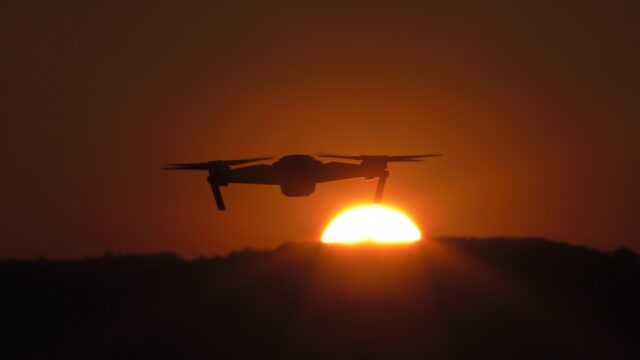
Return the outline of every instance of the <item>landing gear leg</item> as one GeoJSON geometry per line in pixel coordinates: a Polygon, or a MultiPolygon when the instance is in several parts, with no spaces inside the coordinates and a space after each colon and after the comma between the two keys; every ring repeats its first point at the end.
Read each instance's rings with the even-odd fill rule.
{"type": "Polygon", "coordinates": [[[211,187],[214,197],[218,210],[223,211],[225,210],[225,206],[221,192],[219,186],[212,177],[208,177],[208,181],[211,187]]]}
{"type": "Polygon", "coordinates": [[[374,198],[374,203],[380,203],[382,198],[384,188],[388,174],[387,175],[381,176],[379,177],[378,181],[374,198]]]}

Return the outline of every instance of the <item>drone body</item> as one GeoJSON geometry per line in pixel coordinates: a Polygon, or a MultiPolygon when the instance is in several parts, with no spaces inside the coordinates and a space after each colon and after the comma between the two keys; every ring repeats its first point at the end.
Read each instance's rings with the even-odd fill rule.
{"type": "Polygon", "coordinates": [[[315,191],[316,184],[338,180],[358,178],[372,179],[378,177],[378,182],[374,199],[376,203],[380,202],[388,173],[387,162],[421,161],[422,158],[440,156],[440,154],[429,154],[427,155],[389,156],[362,155],[358,156],[330,155],[320,155],[320,157],[336,158],[360,161],[360,164],[343,162],[323,162],[309,155],[288,155],[283,157],[271,164],[262,164],[239,167],[233,167],[248,163],[268,160],[271,158],[254,158],[250,159],[213,161],[197,163],[185,163],[171,164],[164,170],[198,170],[209,171],[207,180],[211,187],[218,210],[225,210],[225,206],[219,186],[226,186],[231,183],[279,185],[284,195],[289,197],[308,196],[315,191]]]}

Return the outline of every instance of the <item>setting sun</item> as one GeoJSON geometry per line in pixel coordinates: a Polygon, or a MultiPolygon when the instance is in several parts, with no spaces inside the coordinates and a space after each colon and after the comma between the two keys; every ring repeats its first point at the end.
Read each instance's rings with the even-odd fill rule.
{"type": "Polygon", "coordinates": [[[351,208],[343,212],[330,222],[322,236],[322,242],[327,243],[353,244],[366,242],[367,243],[386,244],[409,243],[415,242],[421,239],[421,232],[410,218],[400,211],[389,207],[375,204],[377,205],[364,205],[351,208]]]}

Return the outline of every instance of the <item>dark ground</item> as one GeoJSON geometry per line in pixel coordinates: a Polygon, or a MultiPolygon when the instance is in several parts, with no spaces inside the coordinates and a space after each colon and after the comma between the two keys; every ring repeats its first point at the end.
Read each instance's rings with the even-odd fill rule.
{"type": "Polygon", "coordinates": [[[222,258],[185,261],[171,254],[112,256],[95,259],[64,261],[0,261],[2,342],[0,358],[90,358],[157,357],[202,358],[483,358],[640,358],[640,257],[628,250],[605,253],[541,239],[469,239],[439,238],[404,247],[348,247],[317,244],[286,244],[273,251],[241,251],[222,258]]]}

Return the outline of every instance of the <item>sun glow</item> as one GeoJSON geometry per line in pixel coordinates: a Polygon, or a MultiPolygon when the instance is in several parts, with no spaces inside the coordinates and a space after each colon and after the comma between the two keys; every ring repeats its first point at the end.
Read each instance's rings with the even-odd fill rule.
{"type": "Polygon", "coordinates": [[[421,240],[421,232],[410,218],[400,211],[386,206],[378,205],[364,205],[348,209],[337,216],[327,227],[322,236],[322,243],[356,244],[363,243],[388,244],[411,243],[421,240]]]}

